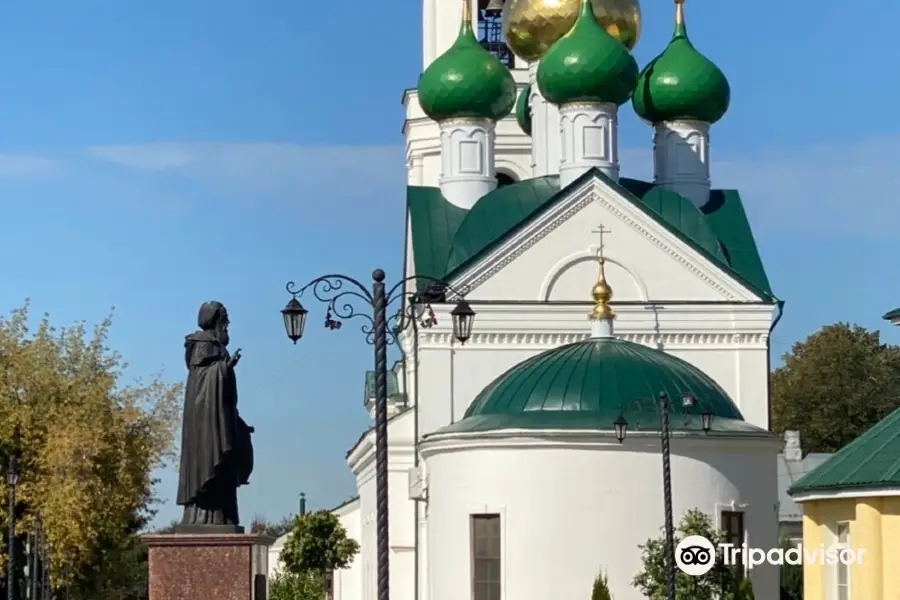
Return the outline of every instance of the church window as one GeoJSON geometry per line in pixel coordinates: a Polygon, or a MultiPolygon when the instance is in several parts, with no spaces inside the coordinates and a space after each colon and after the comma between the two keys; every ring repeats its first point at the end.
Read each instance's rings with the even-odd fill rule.
{"type": "Polygon", "coordinates": [[[501,187],[512,184],[516,182],[515,178],[511,175],[504,172],[497,171],[496,177],[498,184],[498,188],[501,187]]]}
{"type": "Polygon", "coordinates": [[[502,28],[502,18],[503,0],[478,0],[478,38],[482,46],[509,68],[514,68],[514,56],[505,43],[502,28]]]}
{"type": "MultiPolygon", "coordinates": [[[[836,600],[849,600],[850,596],[850,566],[839,561],[835,566],[837,570],[835,581],[836,587],[836,600]]],[[[838,523],[836,529],[837,545],[837,550],[850,549],[849,536],[849,524],[845,522],[843,523],[838,523]]]]}
{"type": "Polygon", "coordinates": [[[471,517],[472,561],[472,578],[473,600],[501,600],[501,522],[500,515],[494,514],[478,514],[471,517]]]}
{"type": "MultiPolygon", "coordinates": [[[[733,544],[735,548],[739,548],[743,546],[745,541],[744,513],[736,511],[723,511],[721,514],[721,521],[722,527],[725,537],[725,543],[733,544]]],[[[744,553],[742,552],[737,555],[738,559],[738,563],[734,565],[734,579],[736,583],[743,579],[745,570],[744,559],[744,553]]]]}

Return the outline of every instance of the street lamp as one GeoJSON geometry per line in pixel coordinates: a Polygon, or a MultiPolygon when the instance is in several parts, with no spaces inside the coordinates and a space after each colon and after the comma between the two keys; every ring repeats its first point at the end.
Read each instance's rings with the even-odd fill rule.
{"type": "MultiPolygon", "coordinates": [[[[281,312],[287,337],[296,344],[303,336],[308,313],[298,299],[306,290],[311,289],[315,299],[327,305],[325,325],[328,329],[340,329],[341,319],[348,320],[360,315],[369,322],[361,327],[368,343],[374,346],[375,386],[376,497],[377,592],[378,600],[389,600],[388,484],[387,395],[387,345],[398,342],[398,334],[406,329],[407,321],[417,319],[416,306],[429,300],[445,301],[448,293],[459,299],[451,312],[453,335],[463,345],[471,336],[475,313],[461,293],[442,281],[426,276],[413,276],[403,279],[386,291],[384,270],[376,269],[372,275],[371,291],[357,280],[340,274],[325,275],[314,279],[298,290],[293,282],[288,282],[286,289],[292,298],[281,312]],[[426,299],[414,294],[407,298],[408,310],[399,312],[393,317],[387,318],[387,307],[404,296],[406,284],[414,281],[430,283],[426,299]],[[354,299],[367,308],[362,312],[357,312],[353,305],[354,299]],[[350,289],[343,289],[346,282],[350,289]]],[[[435,322],[431,321],[423,326],[432,327],[435,322]]]]}
{"type": "MultiPolygon", "coordinates": [[[[658,409],[660,426],[663,466],[663,479],[665,522],[665,540],[667,591],[667,600],[675,600],[676,578],[674,533],[670,457],[670,437],[669,416],[671,404],[668,394],[662,391],[659,395],[658,409]]],[[[689,393],[683,393],[680,409],[685,427],[691,422],[697,403],[696,397],[689,393]]],[[[616,437],[619,443],[623,443],[627,435],[628,423],[621,411],[620,415],[614,423],[616,437]]],[[[712,419],[714,415],[713,411],[707,407],[700,414],[702,431],[707,434],[711,429],[712,419]]],[[[644,409],[640,400],[635,400],[634,403],[640,410],[644,409]]]]}
{"type": "Polygon", "coordinates": [[[15,518],[16,488],[19,476],[17,465],[17,457],[12,451],[9,455],[8,466],[6,475],[8,491],[8,548],[7,577],[7,586],[8,600],[15,600],[16,577],[14,544],[15,542],[15,518]]]}

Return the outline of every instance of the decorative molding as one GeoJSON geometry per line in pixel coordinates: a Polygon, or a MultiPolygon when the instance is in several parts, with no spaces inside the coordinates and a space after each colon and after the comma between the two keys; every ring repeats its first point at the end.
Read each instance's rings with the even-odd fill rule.
{"type": "Polygon", "coordinates": [[[759,300],[755,295],[735,281],[731,290],[708,273],[721,272],[720,268],[689,246],[676,239],[667,242],[664,237],[674,237],[662,226],[639,212],[637,207],[625,206],[626,201],[619,199],[611,188],[598,180],[593,179],[525,228],[454,281],[454,287],[474,290],[490,279],[594,201],[598,202],[606,210],[713,289],[726,301],[748,301],[759,300]],[[683,254],[692,255],[703,264],[702,268],[683,254]],[[678,252],[674,245],[686,245],[686,253],[678,252]]]}
{"type": "MultiPolygon", "coordinates": [[[[765,346],[769,335],[765,333],[668,333],[658,334],[650,332],[616,334],[616,338],[653,347],[661,344],[665,347],[674,346],[711,346],[719,348],[726,346],[730,347],[765,346]]],[[[463,348],[478,347],[538,346],[550,348],[582,341],[591,335],[587,331],[583,333],[557,333],[549,332],[527,333],[520,332],[500,333],[473,333],[463,348]]],[[[420,347],[460,347],[459,343],[455,341],[452,332],[426,332],[421,334],[420,347]]]]}

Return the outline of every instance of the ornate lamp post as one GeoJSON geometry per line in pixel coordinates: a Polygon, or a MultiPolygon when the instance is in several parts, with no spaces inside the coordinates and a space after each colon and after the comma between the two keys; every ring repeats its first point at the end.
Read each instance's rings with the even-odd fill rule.
{"type": "Polygon", "coordinates": [[[374,346],[375,380],[376,497],[377,592],[379,600],[389,600],[388,484],[387,395],[387,345],[397,343],[398,333],[406,328],[407,320],[416,318],[415,307],[430,300],[444,301],[448,291],[459,299],[451,313],[454,336],[461,344],[470,339],[475,313],[460,293],[444,282],[427,276],[416,276],[405,278],[386,291],[384,270],[376,269],[372,275],[371,291],[357,280],[343,275],[327,275],[314,279],[298,290],[292,281],[285,288],[292,297],[282,312],[287,337],[296,344],[303,337],[308,313],[298,299],[309,288],[317,300],[327,305],[325,327],[332,330],[341,328],[341,320],[361,316],[369,322],[361,327],[367,342],[374,346]],[[426,281],[430,283],[427,299],[415,295],[409,298],[408,310],[399,312],[393,317],[387,318],[387,307],[403,296],[405,284],[414,281],[426,281]],[[354,299],[362,302],[367,309],[358,313],[353,306],[354,299]],[[349,284],[350,289],[343,289],[344,282],[349,284]]]}
{"type": "MultiPolygon", "coordinates": [[[[659,394],[658,406],[663,465],[663,480],[665,520],[665,544],[667,587],[667,600],[675,600],[676,578],[675,552],[670,457],[670,433],[669,415],[671,408],[671,403],[667,393],[663,392],[659,394]]],[[[697,401],[691,393],[684,393],[682,397],[680,409],[685,427],[690,424],[695,413],[697,401]]],[[[623,443],[627,435],[628,423],[622,412],[614,424],[616,436],[619,442],[623,443]]],[[[706,434],[710,431],[714,412],[707,408],[700,413],[701,428],[706,434]]],[[[635,400],[634,404],[642,411],[643,407],[640,400],[635,400]]]]}
{"type": "Polygon", "coordinates": [[[15,544],[15,519],[16,487],[18,483],[18,473],[17,458],[14,452],[10,453],[6,477],[8,490],[8,548],[7,577],[7,584],[8,600],[16,600],[16,589],[15,544]]]}

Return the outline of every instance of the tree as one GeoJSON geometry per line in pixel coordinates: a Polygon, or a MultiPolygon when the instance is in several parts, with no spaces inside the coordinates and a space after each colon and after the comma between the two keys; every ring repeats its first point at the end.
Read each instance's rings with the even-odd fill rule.
{"type": "Polygon", "coordinates": [[[270,583],[269,600],[322,600],[325,595],[323,584],[323,578],[311,573],[303,574],[278,573],[270,583]]]}
{"type": "Polygon", "coordinates": [[[772,373],[772,389],[773,429],[778,433],[792,429],[799,430],[804,450],[808,452],[835,452],[900,406],[900,347],[880,343],[879,332],[871,332],[859,326],[839,323],[824,327],[801,342],[796,343],[783,357],[784,364],[772,373]]]}
{"type": "Polygon", "coordinates": [[[322,575],[329,571],[348,567],[359,550],[359,544],[354,540],[347,537],[346,531],[335,514],[325,510],[295,516],[289,537],[286,541],[280,557],[286,572],[299,575],[312,573],[322,575]]]}
{"type": "MultiPolygon", "coordinates": [[[[71,598],[90,597],[87,590],[98,587],[99,570],[112,575],[141,553],[136,542],[137,531],[152,514],[154,505],[152,471],[174,456],[174,441],[180,415],[180,386],[167,384],[157,377],[127,385],[121,380],[126,364],[106,344],[112,320],[106,319],[89,334],[84,323],[56,330],[46,314],[34,331],[29,330],[28,305],[0,319],[0,447],[17,453],[20,476],[17,491],[17,526],[20,534],[32,529],[39,514],[52,561],[51,580],[56,587],[72,582],[71,598]]],[[[4,525],[9,519],[4,502],[0,512],[4,525]]]]}
{"type": "MultiPolygon", "coordinates": [[[[734,581],[732,567],[725,564],[718,559],[712,569],[704,575],[695,577],[676,570],[676,597],[680,600],[715,600],[721,598],[723,589],[727,592],[730,582],[734,581]]],[[[633,578],[633,583],[649,600],[666,600],[666,575],[665,536],[649,540],[641,546],[643,569],[633,578]]],[[[705,537],[715,546],[725,541],[724,535],[713,528],[712,522],[708,515],[696,509],[692,509],[685,514],[675,531],[675,544],[685,537],[696,535],[705,537]]]]}
{"type": "Polygon", "coordinates": [[[596,578],[593,585],[591,600],[612,600],[612,598],[608,585],[607,575],[602,571],[596,578]]]}
{"type": "MultiPolygon", "coordinates": [[[[780,574],[781,600],[803,600],[803,565],[789,564],[785,562],[781,567],[780,574]]],[[[782,537],[780,545],[782,549],[787,550],[797,546],[787,538],[782,537]]]]}

